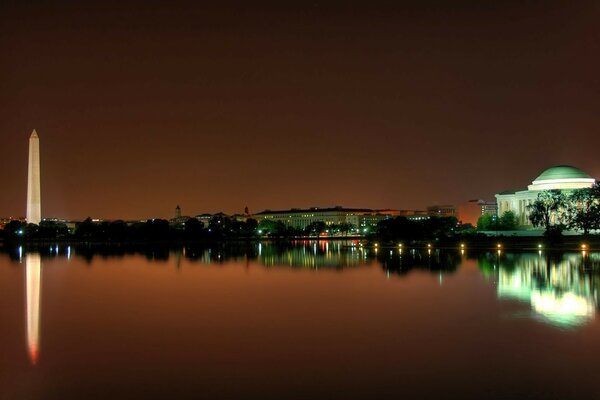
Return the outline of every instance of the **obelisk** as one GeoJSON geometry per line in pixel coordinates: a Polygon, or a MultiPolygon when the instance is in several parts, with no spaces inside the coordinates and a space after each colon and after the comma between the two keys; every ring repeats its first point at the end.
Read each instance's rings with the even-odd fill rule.
{"type": "Polygon", "coordinates": [[[38,134],[34,128],[29,140],[29,154],[28,177],[27,210],[26,218],[28,223],[39,224],[41,221],[41,206],[40,173],[40,162],[39,139],[38,134]]]}

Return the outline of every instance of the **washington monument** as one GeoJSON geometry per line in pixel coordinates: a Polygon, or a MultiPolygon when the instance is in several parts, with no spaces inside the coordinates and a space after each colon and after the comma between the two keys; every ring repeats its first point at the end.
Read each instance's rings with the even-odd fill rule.
{"type": "Polygon", "coordinates": [[[29,140],[29,153],[28,176],[27,209],[26,219],[28,223],[39,224],[41,221],[41,206],[40,171],[39,136],[34,128],[29,140]]]}

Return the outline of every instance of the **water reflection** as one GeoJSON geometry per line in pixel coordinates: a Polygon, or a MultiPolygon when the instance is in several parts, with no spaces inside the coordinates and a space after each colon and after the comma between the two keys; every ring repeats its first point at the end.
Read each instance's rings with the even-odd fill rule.
{"type": "Polygon", "coordinates": [[[34,366],[37,363],[39,354],[39,332],[40,328],[39,324],[40,318],[41,294],[41,256],[37,253],[26,254],[26,308],[27,330],[27,337],[28,349],[31,362],[34,366]]]}
{"type": "Polygon", "coordinates": [[[204,264],[217,266],[229,262],[242,264],[249,268],[253,263],[269,268],[288,268],[308,270],[358,268],[373,265],[380,266],[387,278],[395,276],[400,278],[415,270],[429,271],[437,277],[440,286],[446,277],[455,273],[465,260],[476,258],[480,272],[496,284],[496,294],[500,300],[516,300],[529,305],[532,317],[561,328],[582,326],[593,320],[600,303],[598,288],[600,284],[600,254],[587,252],[553,254],[540,251],[533,253],[512,253],[498,250],[477,254],[467,254],[464,248],[442,250],[438,249],[382,248],[368,249],[353,241],[299,241],[291,243],[226,243],[210,246],[193,245],[173,247],[166,246],[78,245],[48,245],[33,247],[0,249],[16,261],[26,260],[27,340],[31,362],[36,365],[39,355],[39,323],[41,292],[41,260],[46,257],[63,257],[68,261],[75,257],[84,258],[91,267],[93,259],[142,255],[154,265],[165,265],[174,258],[177,270],[204,264]]]}
{"type": "Polygon", "coordinates": [[[455,251],[447,251],[427,249],[427,251],[412,249],[398,249],[394,250],[382,250],[376,253],[376,258],[379,262],[387,275],[391,274],[404,275],[415,269],[425,270],[433,273],[437,273],[441,285],[444,273],[452,273],[456,271],[461,261],[461,254],[455,251]]]}
{"type": "Polygon", "coordinates": [[[600,282],[598,254],[583,255],[579,253],[551,254],[537,253],[494,255],[486,255],[479,258],[479,268],[487,275],[497,279],[497,294],[499,299],[513,299],[530,304],[533,313],[533,317],[559,327],[574,327],[583,325],[591,321],[595,316],[596,309],[600,304],[598,296],[598,289],[600,282]]]}
{"type": "Polygon", "coordinates": [[[183,259],[196,263],[207,264],[220,264],[228,262],[256,262],[266,267],[285,267],[317,270],[321,268],[332,269],[354,268],[378,262],[387,274],[403,275],[414,269],[428,270],[435,273],[442,272],[454,272],[458,267],[464,255],[464,251],[445,251],[437,249],[381,248],[370,249],[360,245],[358,241],[325,241],[301,240],[288,243],[267,242],[259,243],[242,243],[236,242],[211,245],[190,245],[174,247],[162,245],[99,245],[81,244],[66,246],[30,246],[20,250],[8,248],[0,249],[14,260],[20,260],[23,254],[34,252],[42,257],[65,257],[68,261],[73,257],[83,258],[90,266],[96,256],[104,259],[137,255],[143,255],[149,262],[166,263],[173,259],[177,268],[181,268],[183,259]]]}

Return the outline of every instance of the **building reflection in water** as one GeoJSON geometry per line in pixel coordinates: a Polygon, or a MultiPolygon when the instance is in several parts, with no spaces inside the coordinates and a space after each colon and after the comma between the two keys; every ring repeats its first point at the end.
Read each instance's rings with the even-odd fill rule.
{"type": "Polygon", "coordinates": [[[207,248],[190,246],[185,248],[185,259],[206,264],[218,264],[230,261],[247,262],[253,260],[266,267],[284,267],[304,269],[340,269],[368,264],[371,260],[367,256],[367,251],[361,248],[353,241],[331,242],[311,240],[300,240],[289,243],[259,243],[244,247],[223,247],[207,248]]]}
{"type": "Polygon", "coordinates": [[[314,269],[325,268],[338,269],[350,267],[355,267],[366,263],[366,257],[364,251],[357,249],[355,244],[350,241],[344,242],[315,241],[309,240],[300,240],[293,242],[290,246],[270,245],[262,246],[258,259],[261,264],[267,267],[282,266],[288,266],[294,268],[303,268],[314,269]]]}
{"type": "Polygon", "coordinates": [[[41,258],[39,253],[30,253],[25,256],[26,264],[26,308],[27,330],[27,340],[30,359],[33,365],[37,364],[39,353],[39,326],[40,316],[41,294],[41,258]]]}
{"type": "Polygon", "coordinates": [[[600,282],[600,276],[597,268],[590,268],[589,263],[597,264],[595,259],[598,255],[594,254],[591,260],[584,255],[577,253],[569,253],[551,256],[540,253],[508,254],[504,256],[490,255],[480,258],[479,263],[480,268],[494,275],[497,279],[497,294],[499,299],[514,299],[530,304],[535,317],[553,325],[561,327],[573,327],[583,325],[591,321],[595,316],[596,309],[600,304],[598,296],[598,286],[600,282]]]}

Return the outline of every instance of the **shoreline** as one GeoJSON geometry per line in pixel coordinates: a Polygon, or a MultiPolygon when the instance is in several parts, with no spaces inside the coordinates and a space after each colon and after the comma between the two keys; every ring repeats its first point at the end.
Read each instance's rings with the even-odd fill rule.
{"type": "Polygon", "coordinates": [[[545,237],[505,236],[483,237],[459,237],[431,240],[405,240],[385,241],[375,237],[308,237],[304,236],[284,238],[228,238],[193,240],[142,240],[122,241],[100,240],[84,240],[69,238],[43,239],[0,240],[0,248],[5,249],[24,247],[36,247],[59,245],[92,247],[137,248],[157,247],[161,248],[170,247],[190,246],[207,247],[238,244],[244,246],[251,244],[267,243],[296,246],[303,242],[353,242],[344,248],[361,247],[372,249],[408,249],[425,250],[429,249],[446,250],[465,250],[540,251],[600,251],[600,236],[590,236],[586,237],[582,236],[566,236],[551,240],[545,237]]]}

